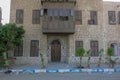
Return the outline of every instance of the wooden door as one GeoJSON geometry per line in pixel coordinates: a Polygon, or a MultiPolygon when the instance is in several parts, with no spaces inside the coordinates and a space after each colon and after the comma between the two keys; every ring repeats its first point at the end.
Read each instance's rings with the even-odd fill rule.
{"type": "Polygon", "coordinates": [[[61,58],[61,45],[59,41],[58,40],[54,40],[52,43],[51,48],[51,61],[54,62],[60,62],[61,58]]]}

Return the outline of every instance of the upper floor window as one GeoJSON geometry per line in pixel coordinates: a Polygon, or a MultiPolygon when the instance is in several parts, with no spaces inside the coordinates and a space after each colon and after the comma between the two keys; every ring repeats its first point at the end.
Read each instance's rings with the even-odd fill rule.
{"type": "Polygon", "coordinates": [[[108,11],[108,16],[109,24],[111,25],[115,25],[116,23],[116,18],[115,11],[108,11]]]}
{"type": "Polygon", "coordinates": [[[59,19],[62,21],[68,21],[69,17],[68,19],[69,14],[69,10],[68,9],[64,10],[60,9],[60,14],[59,19]]]}
{"type": "Polygon", "coordinates": [[[56,9],[54,9],[54,16],[58,16],[58,10],[56,9]]]}
{"type": "Polygon", "coordinates": [[[49,21],[52,21],[53,11],[52,9],[48,9],[49,21]]]}
{"type": "Polygon", "coordinates": [[[71,16],[74,16],[74,10],[73,9],[69,10],[71,11],[71,16]]]}
{"type": "Polygon", "coordinates": [[[118,24],[120,24],[120,10],[118,13],[118,24]]]}
{"type": "Polygon", "coordinates": [[[75,20],[76,24],[82,24],[82,11],[80,10],[81,11],[77,11],[79,10],[75,11],[75,20]]]}
{"type": "Polygon", "coordinates": [[[44,10],[42,8],[40,11],[40,16],[43,16],[44,14],[44,10]]]}
{"type": "Polygon", "coordinates": [[[64,10],[60,9],[60,16],[63,16],[63,11],[64,10]]]}
{"type": "Polygon", "coordinates": [[[24,11],[23,9],[17,9],[16,12],[16,23],[18,24],[22,24],[23,23],[24,11]]]}
{"type": "Polygon", "coordinates": [[[66,9],[65,12],[65,16],[69,16],[69,9],[66,9]]]}
{"type": "MultiPolygon", "coordinates": [[[[50,17],[45,19],[49,19],[49,21],[55,20],[68,21],[69,20],[69,16],[74,16],[74,10],[72,9],[63,9],[65,10],[61,9],[42,9],[40,10],[40,14],[41,16],[45,15],[43,16],[48,16],[50,17]]],[[[37,18],[39,18],[38,16],[37,18]]]]}
{"type": "Polygon", "coordinates": [[[44,15],[47,15],[48,13],[48,9],[44,9],[44,15]]]}
{"type": "Polygon", "coordinates": [[[53,14],[53,10],[51,9],[50,8],[48,12],[49,16],[52,16],[53,14]]]}
{"type": "Polygon", "coordinates": [[[33,10],[32,17],[32,23],[35,24],[40,24],[40,10],[33,10]]]}
{"type": "Polygon", "coordinates": [[[97,17],[97,11],[90,11],[90,20],[88,20],[88,24],[93,25],[97,25],[98,24],[97,17]]]}

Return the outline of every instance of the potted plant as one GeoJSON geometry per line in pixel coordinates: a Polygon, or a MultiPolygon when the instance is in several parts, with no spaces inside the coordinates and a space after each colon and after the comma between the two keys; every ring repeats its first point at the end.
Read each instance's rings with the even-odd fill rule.
{"type": "Polygon", "coordinates": [[[112,57],[114,54],[114,49],[110,47],[107,49],[107,53],[108,57],[105,59],[109,60],[107,61],[107,65],[108,63],[110,68],[114,68],[114,67],[116,63],[116,62],[119,58],[112,59],[112,57]]]}
{"type": "Polygon", "coordinates": [[[102,62],[103,52],[105,50],[101,49],[100,48],[99,55],[98,64],[98,68],[100,68],[102,62]]]}
{"type": "Polygon", "coordinates": [[[91,62],[90,61],[92,53],[92,50],[91,49],[87,51],[88,59],[87,63],[87,67],[90,68],[90,64],[91,62]]]}
{"type": "Polygon", "coordinates": [[[77,54],[80,58],[80,63],[79,68],[82,68],[82,57],[84,56],[85,50],[83,47],[81,47],[77,49],[77,54]]]}

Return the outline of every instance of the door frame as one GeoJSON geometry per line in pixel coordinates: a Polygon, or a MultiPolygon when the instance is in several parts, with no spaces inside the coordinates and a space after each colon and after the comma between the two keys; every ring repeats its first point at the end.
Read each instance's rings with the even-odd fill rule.
{"type": "Polygon", "coordinates": [[[59,40],[52,40],[51,45],[51,62],[61,62],[61,44],[59,40]],[[55,51],[55,49],[56,49],[56,50],[55,51]],[[52,50],[53,50],[53,51],[52,52],[52,50]],[[56,54],[58,55],[55,55],[56,54]]]}

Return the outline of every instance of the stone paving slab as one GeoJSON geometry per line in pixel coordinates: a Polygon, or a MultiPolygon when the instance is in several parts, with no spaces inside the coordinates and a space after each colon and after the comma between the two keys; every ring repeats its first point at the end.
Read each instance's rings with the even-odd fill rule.
{"type": "MultiPolygon", "coordinates": [[[[77,66],[75,65],[73,65],[65,63],[49,63],[46,65],[46,69],[76,69],[77,66]]],[[[12,66],[12,69],[41,69],[42,65],[41,67],[41,64],[32,64],[34,65],[29,64],[25,64],[23,65],[16,65],[12,66]]],[[[101,67],[99,68],[108,68],[110,67],[106,64],[101,64],[101,67]]],[[[97,64],[92,64],[91,63],[90,68],[97,68],[97,64]]],[[[120,64],[117,64],[117,66],[116,64],[114,68],[120,68],[120,64]]],[[[83,64],[83,67],[86,68],[87,68],[87,64],[83,64]]]]}

